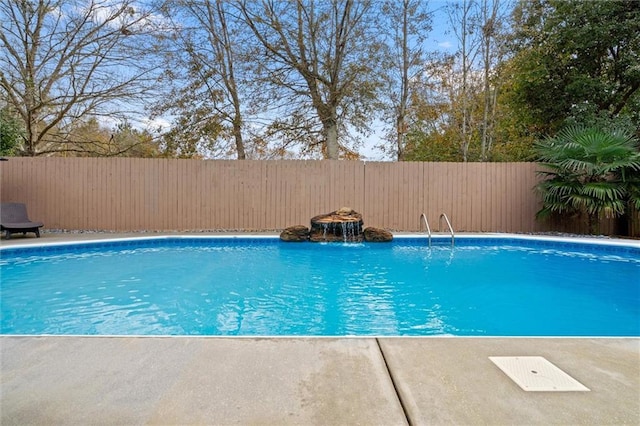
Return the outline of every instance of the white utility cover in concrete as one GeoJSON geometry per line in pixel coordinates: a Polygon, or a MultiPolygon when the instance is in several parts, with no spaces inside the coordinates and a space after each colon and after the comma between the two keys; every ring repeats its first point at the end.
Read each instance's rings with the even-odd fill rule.
{"type": "Polygon", "coordinates": [[[519,356],[515,357],[488,357],[492,362],[525,391],[591,391],[589,389],[544,358],[539,356],[519,356]]]}

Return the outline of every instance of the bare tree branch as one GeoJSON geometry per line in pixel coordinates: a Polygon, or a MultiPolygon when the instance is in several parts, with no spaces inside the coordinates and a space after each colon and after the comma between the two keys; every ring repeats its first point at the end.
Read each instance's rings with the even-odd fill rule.
{"type": "Polygon", "coordinates": [[[153,34],[156,30],[153,13],[143,8],[139,0],[124,0],[117,2],[102,0],[83,1],[75,0],[38,0],[28,1],[0,0],[0,52],[0,97],[18,112],[26,130],[26,140],[22,150],[24,155],[42,155],[58,151],[54,149],[42,150],[43,146],[53,143],[50,136],[55,133],[60,137],[71,132],[75,124],[90,115],[108,114],[113,117],[122,116],[134,110],[126,104],[142,104],[156,83],[158,67],[149,53],[153,52],[153,34]]]}

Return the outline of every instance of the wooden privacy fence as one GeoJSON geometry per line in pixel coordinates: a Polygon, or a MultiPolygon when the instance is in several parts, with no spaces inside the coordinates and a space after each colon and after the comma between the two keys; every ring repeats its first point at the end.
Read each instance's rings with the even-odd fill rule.
{"type": "Polygon", "coordinates": [[[426,213],[433,231],[437,231],[439,215],[444,212],[448,215],[456,231],[489,232],[532,232],[545,230],[544,225],[534,220],[540,202],[534,193],[537,165],[530,163],[461,163],[314,161],[249,161],[116,158],[49,158],[13,158],[1,163],[1,201],[26,203],[32,218],[43,221],[50,229],[133,231],[140,230],[278,230],[297,224],[308,225],[311,217],[347,206],[363,214],[364,224],[399,231],[418,231],[420,213],[426,213]]]}

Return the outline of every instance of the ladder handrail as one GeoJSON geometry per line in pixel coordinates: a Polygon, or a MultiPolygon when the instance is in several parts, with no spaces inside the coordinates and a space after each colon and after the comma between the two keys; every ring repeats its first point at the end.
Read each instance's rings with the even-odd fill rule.
{"type": "Polygon", "coordinates": [[[442,223],[442,219],[444,218],[449,229],[449,231],[451,235],[452,240],[451,241],[452,246],[454,246],[455,235],[451,224],[446,214],[444,212],[440,214],[439,221],[439,225],[438,230],[440,231],[442,227],[441,225],[442,223]]]}
{"type": "Polygon", "coordinates": [[[421,232],[422,228],[422,222],[424,222],[428,236],[429,247],[431,247],[431,237],[432,235],[431,230],[429,226],[427,218],[424,212],[420,216],[419,220],[421,220],[420,222],[419,229],[421,232]]]}

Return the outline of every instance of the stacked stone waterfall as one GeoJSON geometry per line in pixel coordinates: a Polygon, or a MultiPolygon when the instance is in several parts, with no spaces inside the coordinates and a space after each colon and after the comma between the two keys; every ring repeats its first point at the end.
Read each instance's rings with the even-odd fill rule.
{"type": "Polygon", "coordinates": [[[336,211],[326,214],[319,215],[311,218],[311,226],[309,240],[315,242],[362,242],[364,238],[362,231],[363,227],[362,215],[347,207],[344,207],[336,211]]]}
{"type": "Polygon", "coordinates": [[[353,242],[372,241],[378,242],[391,241],[393,237],[391,233],[385,230],[371,227],[363,228],[364,223],[361,214],[348,207],[344,207],[333,212],[316,216],[311,219],[311,228],[301,225],[291,226],[282,231],[280,238],[284,241],[341,242],[353,242]]]}

